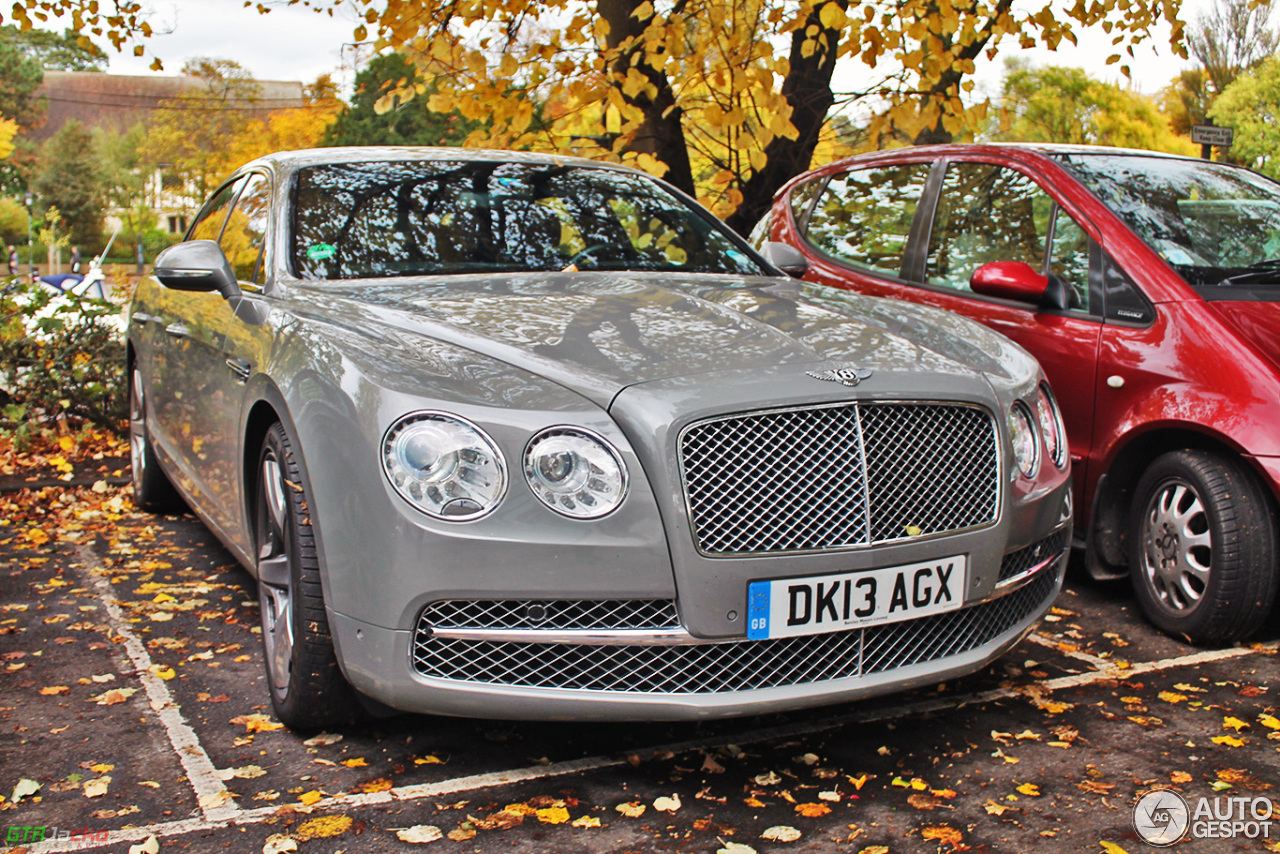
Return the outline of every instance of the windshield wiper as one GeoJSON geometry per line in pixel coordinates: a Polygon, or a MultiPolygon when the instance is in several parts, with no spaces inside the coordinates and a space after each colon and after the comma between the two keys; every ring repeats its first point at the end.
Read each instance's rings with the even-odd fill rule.
{"type": "Polygon", "coordinates": [[[1280,284],[1280,258],[1271,258],[1249,265],[1245,272],[1223,278],[1218,282],[1218,286],[1228,286],[1252,284],[1280,284]]]}

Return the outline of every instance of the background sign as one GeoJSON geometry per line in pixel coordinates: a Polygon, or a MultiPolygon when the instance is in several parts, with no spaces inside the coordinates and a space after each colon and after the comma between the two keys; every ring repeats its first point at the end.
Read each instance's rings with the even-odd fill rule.
{"type": "Polygon", "coordinates": [[[1210,125],[1194,125],[1191,130],[1191,139],[1194,144],[1229,147],[1232,143],[1233,137],[1233,128],[1210,125]]]}

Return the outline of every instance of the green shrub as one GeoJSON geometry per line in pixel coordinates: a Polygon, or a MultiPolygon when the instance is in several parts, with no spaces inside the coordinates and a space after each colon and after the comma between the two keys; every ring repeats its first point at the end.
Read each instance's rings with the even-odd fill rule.
{"type": "Polygon", "coordinates": [[[72,418],[118,430],[127,415],[124,378],[124,347],[120,330],[120,306],[108,301],[59,296],[43,286],[13,281],[0,296],[0,412],[6,428],[17,432],[34,424],[47,424],[72,418]]]}

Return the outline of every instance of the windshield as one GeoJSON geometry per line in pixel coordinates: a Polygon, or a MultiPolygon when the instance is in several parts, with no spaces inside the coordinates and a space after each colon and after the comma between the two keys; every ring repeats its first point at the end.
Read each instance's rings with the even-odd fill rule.
{"type": "Polygon", "coordinates": [[[760,275],[767,271],[708,214],[694,208],[646,177],[621,171],[557,165],[480,162],[403,161],[331,164],[300,169],[293,189],[292,262],[299,277],[344,279],[483,272],[621,270],[700,272],[760,275]]]}
{"type": "Polygon", "coordinates": [[[1250,170],[1211,162],[1135,155],[1070,155],[1060,158],[1068,168],[1192,285],[1280,284],[1280,185],[1250,170]]]}

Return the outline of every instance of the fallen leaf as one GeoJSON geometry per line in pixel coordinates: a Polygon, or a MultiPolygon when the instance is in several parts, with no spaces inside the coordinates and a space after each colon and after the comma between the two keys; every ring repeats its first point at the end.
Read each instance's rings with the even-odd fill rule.
{"type": "Polygon", "coordinates": [[[1274,716],[1269,714],[1264,714],[1259,716],[1259,722],[1266,728],[1274,730],[1280,730],[1280,720],[1274,716]]]}
{"type": "Polygon", "coordinates": [[[635,802],[619,804],[615,807],[616,811],[629,818],[637,818],[643,815],[647,809],[646,805],[635,802]]]}
{"type": "Polygon", "coordinates": [[[1032,797],[1040,797],[1041,794],[1036,784],[1026,783],[1017,787],[1016,791],[1025,796],[1032,797]]]}
{"type": "Polygon", "coordinates": [[[808,818],[818,818],[830,814],[831,808],[824,803],[802,803],[795,806],[795,811],[801,815],[808,818]]]}
{"type": "Polygon", "coordinates": [[[61,694],[70,692],[68,686],[46,686],[39,689],[39,694],[46,696],[61,694]]]}
{"type": "Polygon", "coordinates": [[[989,814],[998,816],[1002,816],[1006,812],[1014,808],[1000,804],[989,798],[984,807],[985,811],[989,814]]]}
{"type": "Polygon", "coordinates": [[[781,782],[781,777],[771,770],[768,774],[758,775],[753,779],[757,786],[771,786],[776,785],[781,782]]]}
{"type": "Polygon", "coordinates": [[[819,800],[831,802],[840,802],[842,798],[838,791],[823,791],[818,794],[819,800]]]}
{"type": "Polygon", "coordinates": [[[85,798],[91,798],[100,797],[106,794],[112,779],[108,774],[88,781],[84,784],[83,791],[85,798]]]}
{"type": "Polygon", "coordinates": [[[1175,704],[1187,700],[1187,696],[1186,695],[1168,691],[1161,691],[1158,695],[1159,699],[1169,703],[1175,704]]]}
{"type": "Polygon", "coordinates": [[[344,736],[340,734],[323,732],[303,741],[303,745],[312,747],[323,746],[329,746],[342,741],[344,736]]]}
{"type": "Polygon", "coordinates": [[[1218,736],[1211,739],[1212,742],[1216,744],[1229,746],[1235,748],[1243,746],[1245,742],[1238,738],[1231,736],[1218,736]]]}
{"type": "Polygon", "coordinates": [[[704,773],[717,774],[724,773],[725,769],[712,755],[707,754],[704,759],[701,769],[704,773]]]}
{"type": "Polygon", "coordinates": [[[118,688],[109,690],[99,695],[90,699],[99,705],[113,705],[126,702],[130,697],[138,691],[138,688],[127,687],[125,688],[118,688]]]}
{"type": "Polygon", "coordinates": [[[931,839],[957,847],[961,844],[963,838],[962,834],[959,830],[946,826],[938,826],[934,827],[928,827],[921,831],[922,838],[927,839],[931,839]]]}
{"type": "Polygon", "coordinates": [[[667,812],[674,812],[680,809],[682,805],[678,794],[674,794],[670,797],[660,797],[655,800],[653,805],[656,810],[667,812]]]}
{"type": "Polygon", "coordinates": [[[757,854],[756,850],[750,846],[741,843],[733,842],[724,842],[720,840],[723,847],[717,849],[716,854],[757,854]]]}
{"type": "Polygon", "coordinates": [[[801,838],[802,834],[798,829],[788,826],[775,826],[767,829],[761,834],[761,838],[777,842],[793,842],[801,838]]]}
{"type": "Polygon", "coordinates": [[[444,764],[444,761],[433,755],[428,755],[421,757],[417,757],[413,760],[416,765],[436,764],[444,764]]]}
{"type": "Polygon", "coordinates": [[[287,854],[298,850],[298,844],[296,840],[287,834],[273,834],[266,839],[262,850],[262,854],[287,854]]]}
{"type": "Polygon", "coordinates": [[[598,817],[588,816],[584,815],[573,821],[570,826],[582,828],[597,828],[601,827],[601,821],[598,817]]]}
{"type": "Polygon", "coordinates": [[[342,760],[340,764],[348,768],[367,767],[368,764],[365,758],[361,757],[357,757],[345,760],[342,760]]]}
{"type": "Polygon", "coordinates": [[[1222,769],[1217,772],[1217,777],[1222,781],[1254,791],[1263,791],[1271,789],[1273,785],[1250,774],[1247,770],[1239,769],[1222,769]]]}
{"type": "Polygon", "coordinates": [[[465,826],[454,829],[447,834],[447,838],[455,842],[461,842],[469,840],[473,838],[477,835],[477,831],[473,827],[465,826]]]}
{"type": "Polygon", "coordinates": [[[536,817],[541,822],[554,825],[568,822],[570,817],[567,809],[562,806],[557,806],[536,810],[536,817]]]}
{"type": "Polygon", "coordinates": [[[158,839],[153,833],[143,842],[129,847],[128,854],[159,854],[160,848],[160,844],[158,839]]]}
{"type": "Polygon", "coordinates": [[[1078,789],[1093,794],[1104,795],[1110,795],[1116,784],[1105,783],[1094,780],[1084,780],[1076,784],[1078,789]]]}
{"type": "Polygon", "coordinates": [[[351,828],[353,821],[348,815],[329,815],[309,819],[301,823],[293,830],[293,834],[301,840],[332,837],[342,834],[351,828]]]}
{"type": "Polygon", "coordinates": [[[282,729],[284,725],[271,719],[263,714],[256,713],[252,714],[236,716],[231,719],[230,723],[244,726],[248,733],[267,732],[282,729]]]}
{"type": "Polygon", "coordinates": [[[249,765],[237,768],[219,769],[213,773],[217,778],[224,781],[228,781],[232,779],[254,779],[265,775],[266,771],[257,765],[249,765]]]}
{"type": "Polygon", "coordinates": [[[1182,784],[1190,782],[1193,780],[1193,775],[1181,771],[1171,772],[1170,776],[1171,782],[1178,784],[1182,784]]]}
{"type": "Polygon", "coordinates": [[[15,804],[19,803],[23,799],[36,794],[41,789],[41,784],[34,780],[27,778],[21,778],[15,786],[10,797],[10,801],[15,804]]]}
{"type": "Polygon", "coordinates": [[[1232,729],[1238,733],[1244,728],[1251,726],[1248,723],[1234,716],[1225,716],[1223,722],[1223,727],[1232,729]]]}
{"type": "Polygon", "coordinates": [[[1118,844],[1106,841],[1100,841],[1104,854],[1129,854],[1129,852],[1118,844]]]}
{"type": "Polygon", "coordinates": [[[310,806],[318,802],[324,798],[321,792],[315,790],[311,790],[298,796],[298,800],[305,805],[310,806]]]}
{"type": "Polygon", "coordinates": [[[438,827],[429,825],[417,825],[412,827],[399,830],[396,833],[397,838],[404,842],[413,843],[428,843],[440,840],[444,835],[438,827]]]}
{"type": "Polygon", "coordinates": [[[392,780],[385,778],[379,778],[363,782],[356,786],[356,791],[363,793],[374,793],[388,791],[395,787],[392,780]]]}

